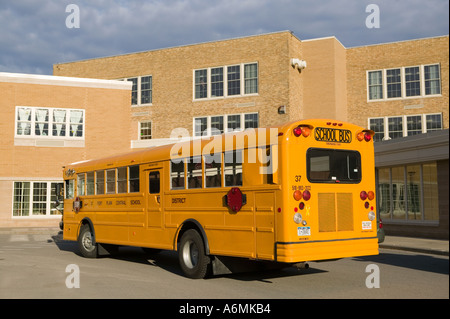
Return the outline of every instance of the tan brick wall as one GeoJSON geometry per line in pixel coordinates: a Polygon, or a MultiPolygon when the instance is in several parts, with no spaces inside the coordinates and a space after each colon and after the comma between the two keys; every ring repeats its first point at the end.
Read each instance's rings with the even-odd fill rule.
{"type": "Polygon", "coordinates": [[[259,112],[261,127],[303,118],[329,118],[351,122],[366,127],[368,117],[443,112],[444,127],[448,129],[448,36],[351,48],[346,48],[334,37],[301,41],[288,31],[276,33],[130,54],[55,65],[53,74],[60,75],[113,79],[146,75],[153,75],[153,106],[133,107],[131,113],[147,113],[147,116],[132,116],[132,139],[138,139],[138,121],[152,120],[153,138],[167,138],[174,127],[185,127],[192,135],[192,123],[195,116],[259,112]],[[426,97],[372,102],[367,101],[366,71],[371,70],[420,65],[433,63],[441,63],[442,96],[430,98],[426,97]],[[259,71],[259,95],[197,101],[193,101],[193,70],[197,69],[258,61],[259,71]],[[300,72],[289,64],[292,58],[306,59],[307,67],[300,72]],[[276,110],[282,105],[286,106],[287,114],[279,115],[276,110]],[[419,108],[407,109],[411,105],[420,106],[419,108]],[[250,103],[250,107],[239,107],[250,103]]]}
{"type": "Polygon", "coordinates": [[[171,48],[90,60],[54,65],[54,74],[59,75],[114,79],[146,75],[152,75],[153,85],[153,102],[151,106],[133,107],[132,113],[148,112],[148,116],[132,116],[132,129],[133,139],[137,139],[138,121],[152,120],[152,130],[153,138],[166,138],[170,136],[171,130],[177,127],[186,128],[192,135],[193,118],[199,116],[259,112],[260,126],[264,127],[273,124],[282,123],[299,118],[298,108],[301,103],[301,91],[297,90],[301,76],[290,65],[290,58],[301,56],[294,51],[299,50],[300,41],[289,32],[281,32],[272,34],[171,48]],[[253,96],[231,97],[206,100],[193,100],[193,71],[197,69],[238,64],[257,62],[259,70],[259,95],[253,96]],[[278,115],[277,110],[280,105],[285,105],[288,111],[286,115],[278,115]]]}
{"type": "Polygon", "coordinates": [[[366,127],[368,126],[368,117],[376,117],[400,115],[407,115],[442,112],[444,128],[449,128],[449,53],[449,36],[439,37],[392,43],[352,48],[347,49],[347,88],[348,110],[348,121],[366,127]],[[367,102],[367,86],[366,71],[432,64],[439,63],[441,67],[441,97],[429,97],[407,98],[367,102]]]}
{"type": "Polygon", "coordinates": [[[30,218],[12,219],[13,181],[42,181],[62,180],[62,166],[73,162],[106,156],[130,151],[130,140],[131,136],[130,123],[130,90],[92,87],[88,84],[84,87],[78,84],[75,86],[25,83],[9,82],[3,77],[0,82],[0,108],[1,112],[0,125],[0,227],[15,226],[44,226],[52,225],[56,226],[55,219],[46,220],[41,218],[37,220],[30,218]],[[74,109],[85,109],[84,147],[53,147],[15,146],[15,126],[16,106],[74,109]]]}
{"type": "Polygon", "coordinates": [[[346,50],[342,44],[334,37],[310,40],[302,42],[302,47],[305,58],[308,64],[304,72],[304,85],[303,89],[304,93],[304,105],[303,118],[328,118],[346,121],[347,117],[346,75],[346,50]]]}

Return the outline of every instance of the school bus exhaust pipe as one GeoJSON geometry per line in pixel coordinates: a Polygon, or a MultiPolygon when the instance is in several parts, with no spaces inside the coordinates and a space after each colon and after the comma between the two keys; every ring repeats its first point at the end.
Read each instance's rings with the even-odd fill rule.
{"type": "Polygon", "coordinates": [[[305,262],[299,262],[301,263],[297,263],[293,265],[295,267],[299,269],[307,269],[309,268],[309,264],[305,262]]]}

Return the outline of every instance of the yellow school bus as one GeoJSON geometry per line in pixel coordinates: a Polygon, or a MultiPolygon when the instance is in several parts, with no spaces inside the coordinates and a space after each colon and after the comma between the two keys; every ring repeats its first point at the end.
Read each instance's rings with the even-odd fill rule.
{"type": "Polygon", "coordinates": [[[211,273],[219,273],[222,269],[233,270],[230,261],[263,261],[273,264],[302,264],[306,262],[378,254],[373,136],[374,132],[352,124],[334,120],[316,119],[297,121],[270,128],[251,129],[160,146],[113,157],[70,164],[64,167],[65,191],[63,222],[64,239],[77,241],[83,257],[93,257],[117,245],[137,246],[155,250],[178,250],[180,266],[186,276],[192,278],[202,278],[211,273]]]}

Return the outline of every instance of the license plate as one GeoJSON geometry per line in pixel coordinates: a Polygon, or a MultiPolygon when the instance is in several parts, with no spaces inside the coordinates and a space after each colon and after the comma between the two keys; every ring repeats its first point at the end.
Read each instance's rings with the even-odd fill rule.
{"type": "Polygon", "coordinates": [[[298,227],[297,232],[299,237],[300,236],[309,236],[311,235],[310,231],[310,227],[298,227]]]}
{"type": "Polygon", "coordinates": [[[362,230],[371,230],[372,228],[372,222],[370,221],[362,221],[362,230]]]}

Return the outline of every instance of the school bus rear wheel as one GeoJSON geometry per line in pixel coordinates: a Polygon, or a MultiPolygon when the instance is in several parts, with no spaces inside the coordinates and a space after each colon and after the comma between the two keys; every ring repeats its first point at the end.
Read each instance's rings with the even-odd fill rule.
{"type": "Polygon", "coordinates": [[[179,248],[179,260],[180,266],[186,276],[190,278],[197,279],[205,278],[209,274],[210,270],[210,265],[211,261],[209,257],[205,253],[204,243],[202,238],[196,230],[190,229],[185,232],[182,236],[181,241],[179,248]]]}

